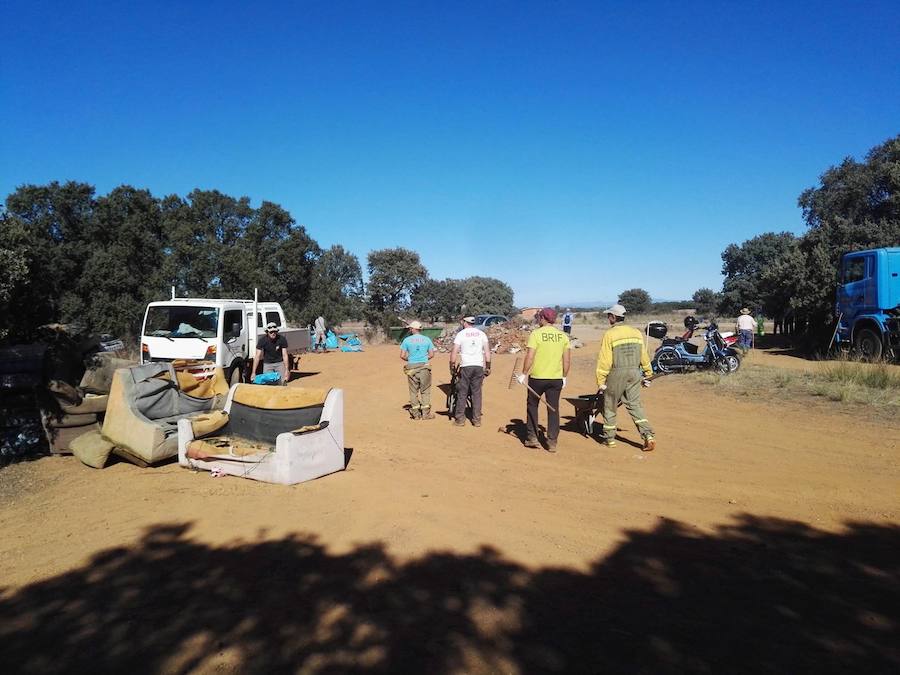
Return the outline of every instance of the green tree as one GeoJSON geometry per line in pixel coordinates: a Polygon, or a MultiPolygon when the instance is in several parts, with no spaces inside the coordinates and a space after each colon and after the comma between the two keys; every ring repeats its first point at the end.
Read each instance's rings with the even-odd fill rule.
{"type": "Polygon", "coordinates": [[[337,323],[362,316],[364,293],[361,268],[358,258],[339,245],[334,245],[320,254],[313,264],[309,294],[302,313],[302,320],[307,323],[313,323],[320,314],[330,323],[337,323]]]}
{"type": "Polygon", "coordinates": [[[708,317],[715,316],[721,299],[720,295],[711,289],[706,287],[698,289],[693,295],[692,298],[695,310],[699,315],[708,317]]]}
{"type": "Polygon", "coordinates": [[[873,148],[862,163],[847,157],[840,165],[831,167],[822,175],[818,186],[804,191],[798,199],[809,229],[802,239],[799,246],[803,262],[802,274],[798,275],[793,303],[797,313],[817,328],[830,319],[838,280],[841,255],[848,252],[885,246],[896,246],[900,239],[900,134],[873,148]]]}
{"type": "Polygon", "coordinates": [[[90,252],[79,275],[72,281],[77,293],[78,313],[85,325],[94,330],[111,332],[123,337],[138,336],[146,302],[157,299],[165,292],[165,281],[162,276],[163,242],[159,201],[146,190],[138,190],[129,186],[119,186],[108,194],[97,199],[91,219],[83,231],[90,244],[90,252]]]}
{"type": "Polygon", "coordinates": [[[54,182],[45,186],[23,185],[7,197],[2,236],[7,251],[17,260],[15,273],[9,272],[9,279],[17,279],[4,308],[6,315],[10,317],[7,329],[10,338],[27,337],[36,326],[55,321],[85,321],[79,314],[82,304],[73,283],[80,275],[86,260],[91,253],[91,244],[84,231],[93,216],[94,188],[87,184],[72,182],[61,184],[54,182]]]}
{"type": "Polygon", "coordinates": [[[12,324],[16,316],[15,311],[10,309],[10,302],[13,298],[27,295],[26,285],[28,281],[29,271],[27,263],[28,253],[25,231],[21,224],[3,211],[0,215],[0,341],[6,340],[14,328],[12,324]]]}
{"type": "Polygon", "coordinates": [[[649,294],[646,290],[639,288],[627,289],[618,295],[618,302],[624,306],[629,313],[634,314],[641,314],[645,313],[650,309],[651,303],[651,299],[649,294]]]}
{"type": "Polygon", "coordinates": [[[427,271],[421,263],[418,253],[402,247],[372,251],[368,255],[368,294],[367,319],[372,323],[383,325],[392,321],[395,316],[409,307],[411,294],[427,279],[427,271]]]}
{"type": "Polygon", "coordinates": [[[738,245],[730,244],[722,254],[724,279],[721,303],[719,308],[723,315],[736,315],[743,306],[755,312],[761,310],[767,315],[779,319],[786,314],[796,284],[800,262],[797,257],[799,240],[790,232],[770,233],[759,235],[738,245]]]}
{"type": "Polygon", "coordinates": [[[172,195],[162,200],[162,224],[166,242],[166,258],[164,273],[169,285],[174,285],[179,296],[212,297],[227,295],[246,298],[254,286],[247,287],[247,281],[256,280],[254,272],[258,263],[258,253],[255,249],[264,235],[258,232],[251,233],[251,241],[244,243],[243,238],[250,228],[250,223],[256,215],[247,197],[236,199],[217,191],[194,190],[185,199],[172,195]]]}
{"type": "Polygon", "coordinates": [[[451,279],[441,280],[427,279],[412,293],[410,309],[413,314],[419,317],[433,322],[438,320],[451,321],[460,317],[464,300],[463,281],[451,279]]]}
{"type": "Polygon", "coordinates": [[[466,314],[497,314],[510,315],[513,310],[513,292],[510,286],[496,278],[473,276],[462,280],[463,296],[466,314]]]}

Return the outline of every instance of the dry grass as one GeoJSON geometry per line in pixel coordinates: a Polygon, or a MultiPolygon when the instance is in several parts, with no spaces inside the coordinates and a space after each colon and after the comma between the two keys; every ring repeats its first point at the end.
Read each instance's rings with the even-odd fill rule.
{"type": "Polygon", "coordinates": [[[713,386],[733,395],[768,398],[776,396],[780,399],[812,397],[838,404],[842,404],[849,409],[865,408],[867,412],[880,417],[895,417],[900,409],[900,371],[885,363],[868,364],[845,359],[828,363],[817,369],[800,371],[789,371],[745,361],[737,373],[725,376],[710,372],[697,373],[687,376],[697,383],[713,386]]]}

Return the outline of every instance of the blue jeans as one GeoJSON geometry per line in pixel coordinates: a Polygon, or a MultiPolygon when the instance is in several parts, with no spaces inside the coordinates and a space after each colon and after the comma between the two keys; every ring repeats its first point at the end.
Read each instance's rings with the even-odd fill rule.
{"type": "Polygon", "coordinates": [[[750,349],[752,342],[752,337],[753,333],[752,330],[747,330],[743,329],[739,331],[739,337],[738,344],[740,348],[745,349],[750,349]]]}

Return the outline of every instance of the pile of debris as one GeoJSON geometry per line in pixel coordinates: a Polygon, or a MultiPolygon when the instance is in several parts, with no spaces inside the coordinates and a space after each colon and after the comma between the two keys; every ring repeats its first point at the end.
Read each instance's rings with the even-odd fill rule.
{"type": "MultiPolygon", "coordinates": [[[[538,327],[535,324],[511,321],[490,326],[486,331],[492,353],[509,353],[513,354],[524,351],[531,331],[538,327]]],[[[454,338],[459,329],[458,325],[445,328],[441,336],[433,340],[437,351],[446,353],[452,350],[454,338]]]]}

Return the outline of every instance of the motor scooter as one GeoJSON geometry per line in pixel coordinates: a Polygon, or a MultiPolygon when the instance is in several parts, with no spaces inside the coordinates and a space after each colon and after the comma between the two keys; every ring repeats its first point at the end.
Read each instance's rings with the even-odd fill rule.
{"type": "Polygon", "coordinates": [[[682,337],[666,338],[666,324],[656,323],[651,326],[650,335],[663,341],[651,360],[651,367],[655,373],[668,374],[695,370],[714,369],[723,374],[736,372],[742,363],[738,351],[733,347],[728,345],[719,333],[717,324],[712,322],[703,329],[706,346],[702,349],[688,341],[699,324],[693,317],[687,317],[684,324],[688,330],[682,337]]]}

